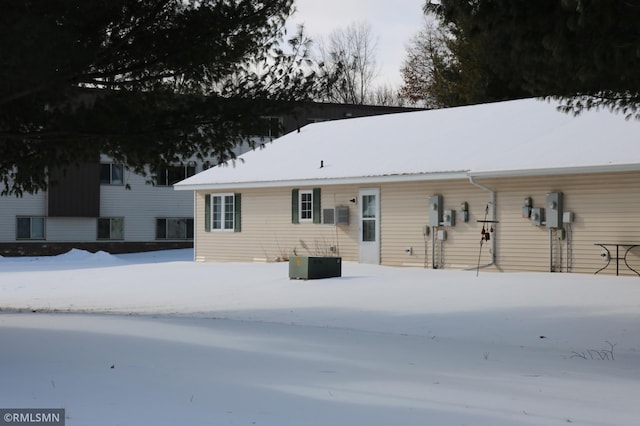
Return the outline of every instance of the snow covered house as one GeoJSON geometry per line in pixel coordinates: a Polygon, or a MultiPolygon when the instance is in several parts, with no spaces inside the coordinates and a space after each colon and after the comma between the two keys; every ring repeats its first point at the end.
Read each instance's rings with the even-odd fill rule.
{"type": "Polygon", "coordinates": [[[338,255],[347,261],[439,268],[593,273],[610,263],[601,273],[634,274],[640,267],[640,221],[640,123],[606,111],[588,111],[576,117],[558,112],[555,104],[529,99],[312,124],[278,139],[261,150],[249,151],[234,163],[212,168],[176,184],[174,189],[195,193],[195,261],[273,261],[293,255],[338,255]]]}
{"type": "MultiPolygon", "coordinates": [[[[115,253],[189,247],[193,247],[193,197],[188,193],[177,193],[172,189],[173,184],[207,168],[202,161],[187,161],[159,171],[154,185],[150,185],[145,177],[128,171],[124,167],[103,156],[99,161],[69,170],[66,175],[54,174],[49,190],[22,197],[0,197],[0,256],[29,255],[54,255],[76,248],[94,251],[101,250],[115,253]]],[[[265,133],[256,137],[257,141],[268,140],[313,122],[408,111],[416,109],[406,108],[305,102],[297,104],[292,113],[280,116],[266,117],[265,133]]],[[[248,146],[239,146],[236,153],[247,151],[248,146]]]]}

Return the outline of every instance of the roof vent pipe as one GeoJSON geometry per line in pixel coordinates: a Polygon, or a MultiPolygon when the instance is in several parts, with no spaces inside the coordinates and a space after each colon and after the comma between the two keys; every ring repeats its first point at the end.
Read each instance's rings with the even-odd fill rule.
{"type": "Polygon", "coordinates": [[[320,168],[323,168],[324,166],[324,162],[322,159],[320,163],[320,168]]]}
{"type": "MultiPolygon", "coordinates": [[[[469,180],[471,184],[481,189],[490,193],[490,207],[491,221],[496,222],[496,192],[490,188],[475,181],[473,176],[469,175],[469,180]]],[[[496,264],[496,238],[492,238],[489,240],[490,244],[490,262],[486,264],[477,266],[477,268],[486,268],[492,266],[496,264]]],[[[475,267],[471,269],[477,269],[475,267]]]]}

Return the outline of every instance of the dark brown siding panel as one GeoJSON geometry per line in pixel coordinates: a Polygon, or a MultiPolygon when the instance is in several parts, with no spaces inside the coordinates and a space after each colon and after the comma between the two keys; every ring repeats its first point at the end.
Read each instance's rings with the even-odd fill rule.
{"type": "Polygon", "coordinates": [[[67,170],[58,169],[52,170],[49,181],[48,198],[48,216],[53,217],[98,217],[100,212],[100,184],[99,175],[100,167],[99,163],[86,163],[75,166],[70,166],[67,170]]]}

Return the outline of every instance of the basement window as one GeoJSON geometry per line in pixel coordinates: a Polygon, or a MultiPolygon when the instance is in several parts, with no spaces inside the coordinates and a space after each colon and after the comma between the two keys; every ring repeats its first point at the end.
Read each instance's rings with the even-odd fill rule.
{"type": "Polygon", "coordinates": [[[156,239],[161,240],[192,240],[194,236],[194,222],[193,218],[156,218],[156,239]]]}
{"type": "Polygon", "coordinates": [[[16,239],[23,240],[31,239],[32,240],[45,240],[45,217],[16,217],[16,239]]]}
{"type": "Polygon", "coordinates": [[[108,217],[106,218],[97,218],[97,239],[102,240],[124,240],[124,217],[108,217]]]}

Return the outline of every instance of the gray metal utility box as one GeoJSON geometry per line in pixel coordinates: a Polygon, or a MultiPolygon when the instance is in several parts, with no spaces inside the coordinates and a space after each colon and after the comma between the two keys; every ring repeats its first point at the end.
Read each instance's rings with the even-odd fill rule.
{"type": "Polygon", "coordinates": [[[329,278],[341,276],[341,257],[300,256],[298,256],[289,258],[289,279],[299,279],[303,280],[329,278]]]}

